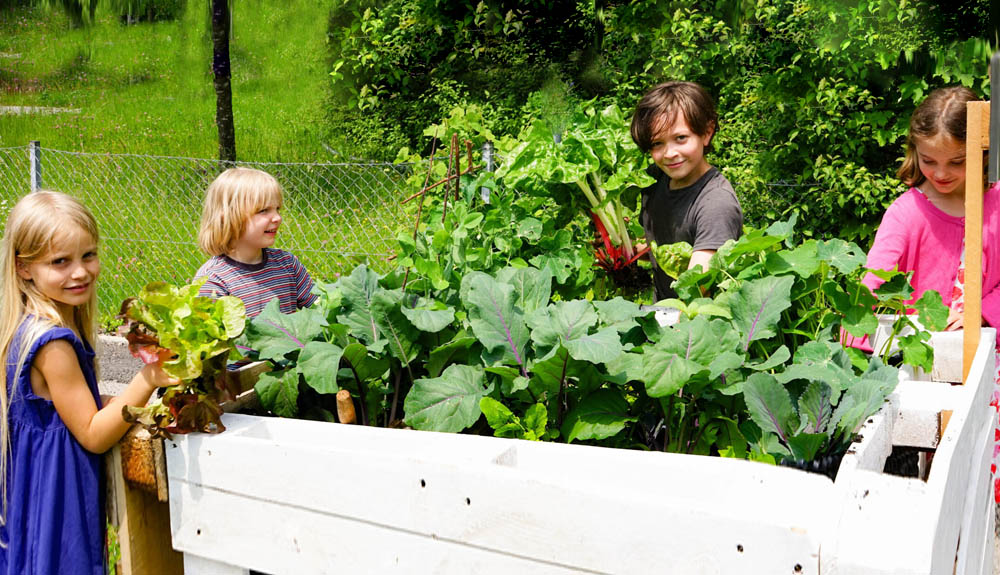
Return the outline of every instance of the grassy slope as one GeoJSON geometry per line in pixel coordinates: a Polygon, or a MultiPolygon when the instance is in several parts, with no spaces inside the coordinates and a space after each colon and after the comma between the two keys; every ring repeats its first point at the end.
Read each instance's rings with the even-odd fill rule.
{"type": "MultiPolygon", "coordinates": [[[[43,142],[43,184],[80,196],[95,214],[102,232],[101,315],[107,322],[123,298],[133,295],[150,280],[186,283],[205,259],[195,245],[202,194],[219,169],[211,162],[104,156],[103,152],[210,158],[217,156],[208,13],[204,2],[189,1],[187,11],[179,21],[122,26],[114,14],[98,13],[94,27],[73,30],[63,14],[37,8],[0,11],[0,54],[20,53],[20,59],[0,57],[0,105],[71,107],[81,109],[79,114],[0,116],[0,148],[26,146],[31,139],[43,142]],[[83,156],[72,156],[54,151],[89,152],[83,156]]],[[[322,147],[323,109],[328,79],[325,40],[328,10],[314,0],[236,1],[231,46],[238,159],[245,161],[293,162],[338,160],[322,147]]],[[[278,246],[296,253],[317,280],[330,280],[361,262],[375,263],[364,254],[387,252],[397,218],[384,202],[393,204],[394,186],[377,167],[270,167],[286,189],[285,222],[278,246]]],[[[26,165],[8,169],[0,161],[0,219],[27,187],[26,165]]],[[[6,158],[21,157],[20,152],[8,151],[6,158]]]]}
{"type": "MultiPolygon", "coordinates": [[[[44,147],[77,151],[155,154],[213,158],[218,152],[214,122],[215,100],[211,74],[210,16],[203,2],[188,2],[186,12],[178,21],[122,26],[116,14],[99,10],[93,27],[72,30],[64,15],[37,7],[0,11],[0,53],[22,55],[18,58],[0,57],[0,105],[77,107],[82,113],[41,116],[0,116],[0,147],[22,146],[32,139],[40,139],[44,147]]],[[[234,4],[231,50],[238,157],[243,160],[276,161],[330,160],[321,143],[322,104],[328,83],[325,40],[328,8],[312,0],[259,1],[244,0],[234,4]]]]}

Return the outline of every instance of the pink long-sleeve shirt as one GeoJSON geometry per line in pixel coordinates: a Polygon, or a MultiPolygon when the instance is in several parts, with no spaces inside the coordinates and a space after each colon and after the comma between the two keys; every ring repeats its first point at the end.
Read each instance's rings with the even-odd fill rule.
{"type": "MultiPolygon", "coordinates": [[[[917,188],[911,188],[890,205],[883,217],[867,259],[867,268],[907,271],[913,271],[911,282],[915,290],[913,301],[917,301],[926,290],[935,290],[940,294],[945,305],[950,305],[954,283],[962,254],[964,235],[964,218],[948,215],[936,207],[917,188]]],[[[996,185],[984,194],[983,225],[983,281],[982,314],[984,323],[995,327],[1000,326],[1000,190],[996,185]]],[[[870,273],[863,282],[874,290],[882,281],[870,273]]]]}

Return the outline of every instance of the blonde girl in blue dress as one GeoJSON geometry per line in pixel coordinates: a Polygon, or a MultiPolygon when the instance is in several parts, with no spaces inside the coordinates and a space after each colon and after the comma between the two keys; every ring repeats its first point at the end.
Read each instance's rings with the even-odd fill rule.
{"type": "Polygon", "coordinates": [[[115,444],[130,427],[122,418],[123,405],[143,406],[157,387],[173,383],[159,363],[143,367],[121,395],[104,403],[98,392],[95,361],[96,282],[100,271],[97,225],[91,213],[75,199],[62,193],[41,191],[28,194],[17,203],[8,217],[0,248],[0,356],[6,361],[0,393],[0,475],[2,500],[0,532],[0,575],[15,574],[105,575],[105,528],[102,454],[115,444]]]}

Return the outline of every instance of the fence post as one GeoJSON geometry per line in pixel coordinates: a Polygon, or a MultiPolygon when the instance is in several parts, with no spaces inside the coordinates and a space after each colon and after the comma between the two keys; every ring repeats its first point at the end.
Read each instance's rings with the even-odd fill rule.
{"type": "MultiPolygon", "coordinates": [[[[485,170],[488,172],[493,172],[494,168],[493,149],[492,143],[490,141],[486,141],[483,145],[482,150],[482,155],[485,166],[485,170]]],[[[481,198],[484,204],[490,204],[490,190],[485,186],[481,188],[481,198]]]]}
{"type": "Polygon", "coordinates": [[[30,180],[31,192],[37,191],[42,187],[41,168],[41,152],[40,141],[30,141],[29,151],[30,161],[30,180]]]}

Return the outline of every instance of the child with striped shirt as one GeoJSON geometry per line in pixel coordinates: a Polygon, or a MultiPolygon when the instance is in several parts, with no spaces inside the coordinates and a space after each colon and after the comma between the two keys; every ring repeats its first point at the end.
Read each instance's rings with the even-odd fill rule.
{"type": "Polygon", "coordinates": [[[206,193],[199,234],[199,246],[211,257],[196,273],[195,279],[206,278],[199,292],[200,296],[217,297],[228,295],[240,298],[245,304],[247,316],[251,318],[259,314],[270,300],[278,298],[281,313],[290,313],[312,304],[318,297],[312,293],[313,282],[303,265],[291,253],[272,247],[281,222],[282,188],[273,176],[260,170],[236,167],[226,170],[213,181],[206,193]]]}

